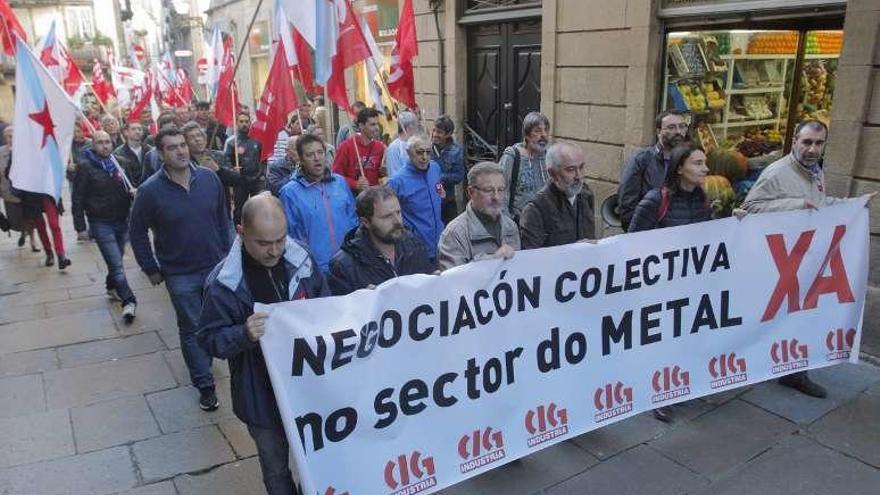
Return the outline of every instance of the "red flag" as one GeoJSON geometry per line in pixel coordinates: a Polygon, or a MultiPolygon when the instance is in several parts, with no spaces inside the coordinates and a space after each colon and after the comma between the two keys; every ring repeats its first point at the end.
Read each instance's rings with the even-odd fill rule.
{"type": "Polygon", "coordinates": [[[233,76],[234,69],[233,42],[231,36],[225,38],[223,43],[224,53],[221,72],[219,80],[217,94],[215,100],[214,116],[217,118],[218,122],[227,127],[234,127],[235,121],[235,114],[238,108],[237,94],[238,94],[233,76]]]}
{"type": "Polygon", "coordinates": [[[153,97],[153,86],[152,81],[149,80],[149,74],[148,72],[147,79],[144,84],[144,87],[140,89],[140,97],[134,100],[134,103],[128,115],[127,120],[128,123],[136,122],[140,122],[142,114],[149,106],[153,97]]]}
{"type": "Polygon", "coordinates": [[[111,96],[115,96],[115,91],[111,83],[105,78],[101,64],[97,59],[94,59],[92,78],[92,89],[97,98],[105,105],[111,96]]]}
{"type": "Polygon", "coordinates": [[[327,90],[329,99],[351,114],[351,108],[349,103],[345,81],[345,70],[350,67],[371,57],[371,52],[369,46],[361,30],[360,23],[352,7],[351,3],[347,0],[337,0],[345,3],[345,14],[339,18],[339,28],[337,40],[337,52],[333,59],[333,71],[330,78],[327,82],[327,90]]]}
{"type": "Polygon", "coordinates": [[[7,55],[11,56],[15,55],[16,42],[13,35],[16,35],[26,43],[27,37],[23,28],[14,12],[6,0],[0,0],[0,44],[7,55]]]}
{"type": "Polygon", "coordinates": [[[250,137],[262,144],[261,160],[265,160],[272,154],[279,129],[283,128],[288,114],[297,109],[298,103],[283,50],[279,45],[275,51],[273,62],[268,75],[256,113],[256,118],[250,129],[250,137]]]}
{"type": "Polygon", "coordinates": [[[292,68],[295,78],[299,80],[305,90],[308,94],[313,96],[319,93],[314,83],[314,74],[311,61],[311,52],[308,44],[299,32],[293,28],[293,38],[297,61],[297,66],[292,68]]]}
{"type": "Polygon", "coordinates": [[[412,0],[404,0],[404,5],[402,9],[395,41],[395,45],[392,50],[392,62],[387,86],[391,97],[411,108],[416,108],[414,80],[412,58],[418,54],[418,46],[416,37],[415,18],[412,4],[412,0]]]}

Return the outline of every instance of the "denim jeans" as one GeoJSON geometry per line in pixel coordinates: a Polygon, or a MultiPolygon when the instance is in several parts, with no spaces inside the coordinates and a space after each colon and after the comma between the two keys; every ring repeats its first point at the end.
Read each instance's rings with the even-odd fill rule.
{"type": "Polygon", "coordinates": [[[294,495],[299,493],[293,481],[291,472],[289,468],[289,445],[283,427],[273,428],[264,428],[248,424],[248,430],[254,441],[258,450],[259,459],[265,487],[268,495],[294,495]]]}
{"type": "Polygon", "coordinates": [[[106,289],[116,289],[123,305],[131,302],[136,303],[136,299],[126,279],[123,263],[123,258],[125,250],[125,246],[128,241],[128,226],[126,221],[108,222],[91,221],[89,225],[90,234],[95,241],[108,268],[108,274],[105,280],[106,289]]]}
{"type": "Polygon", "coordinates": [[[203,301],[203,286],[209,271],[165,276],[165,283],[172,303],[176,313],[180,339],[181,350],[185,362],[189,371],[192,384],[199,389],[214,386],[214,382],[211,370],[212,359],[197,341],[196,334],[203,301]]]}

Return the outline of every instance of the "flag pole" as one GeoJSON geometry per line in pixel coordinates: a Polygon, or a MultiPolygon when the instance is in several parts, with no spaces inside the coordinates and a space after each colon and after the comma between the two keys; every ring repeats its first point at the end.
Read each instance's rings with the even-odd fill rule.
{"type": "Polygon", "coordinates": [[[247,42],[263,2],[263,0],[259,0],[253,14],[248,26],[247,30],[245,34],[244,40],[239,50],[238,55],[236,59],[233,71],[233,80],[234,80],[242,58],[244,50],[247,45],[247,42]]]}
{"type": "Polygon", "coordinates": [[[236,110],[235,106],[236,98],[235,92],[236,86],[234,76],[231,85],[232,103],[231,108],[233,127],[233,153],[235,164],[234,169],[236,172],[240,172],[240,165],[238,153],[238,143],[237,134],[238,136],[236,117],[236,110]]]}

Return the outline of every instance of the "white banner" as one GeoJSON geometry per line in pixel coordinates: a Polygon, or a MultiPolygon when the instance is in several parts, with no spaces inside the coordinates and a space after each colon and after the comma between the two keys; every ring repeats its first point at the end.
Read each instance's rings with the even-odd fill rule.
{"type": "Polygon", "coordinates": [[[804,370],[857,360],[868,269],[868,210],[861,199],[817,211],[764,214],[607,238],[595,245],[585,243],[517,253],[512,260],[475,263],[434,276],[409,276],[346,296],[274,305],[261,344],[306,495],[360,495],[430,493],[557,443],[640,412],[804,370]]]}

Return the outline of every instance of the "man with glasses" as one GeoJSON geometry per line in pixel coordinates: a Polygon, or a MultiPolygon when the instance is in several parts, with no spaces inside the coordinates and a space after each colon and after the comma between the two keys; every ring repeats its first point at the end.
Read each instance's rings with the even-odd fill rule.
{"type": "Polygon", "coordinates": [[[622,170],[618,192],[618,210],[624,230],[627,230],[636,206],[648,191],[660,187],[664,180],[671,150],[678,145],[688,140],[688,132],[689,126],[684,114],[676,111],[663,111],[656,117],[655,122],[657,141],[655,145],[639,150],[629,158],[622,170]]]}
{"type": "Polygon", "coordinates": [[[505,173],[502,167],[492,162],[479,162],[468,171],[468,191],[470,200],[464,212],[454,219],[441,234],[438,250],[438,263],[441,271],[475,261],[497,258],[509,259],[513,257],[515,251],[520,249],[520,238],[517,225],[512,219],[502,213],[507,206],[506,199],[505,173]]]}
{"type": "Polygon", "coordinates": [[[437,255],[437,245],[444,226],[441,216],[441,203],[445,193],[441,181],[441,172],[438,164],[430,160],[431,152],[431,141],[427,136],[418,134],[407,139],[408,163],[389,180],[388,184],[396,193],[400,203],[405,225],[423,241],[429,258],[435,262],[437,255]]]}

